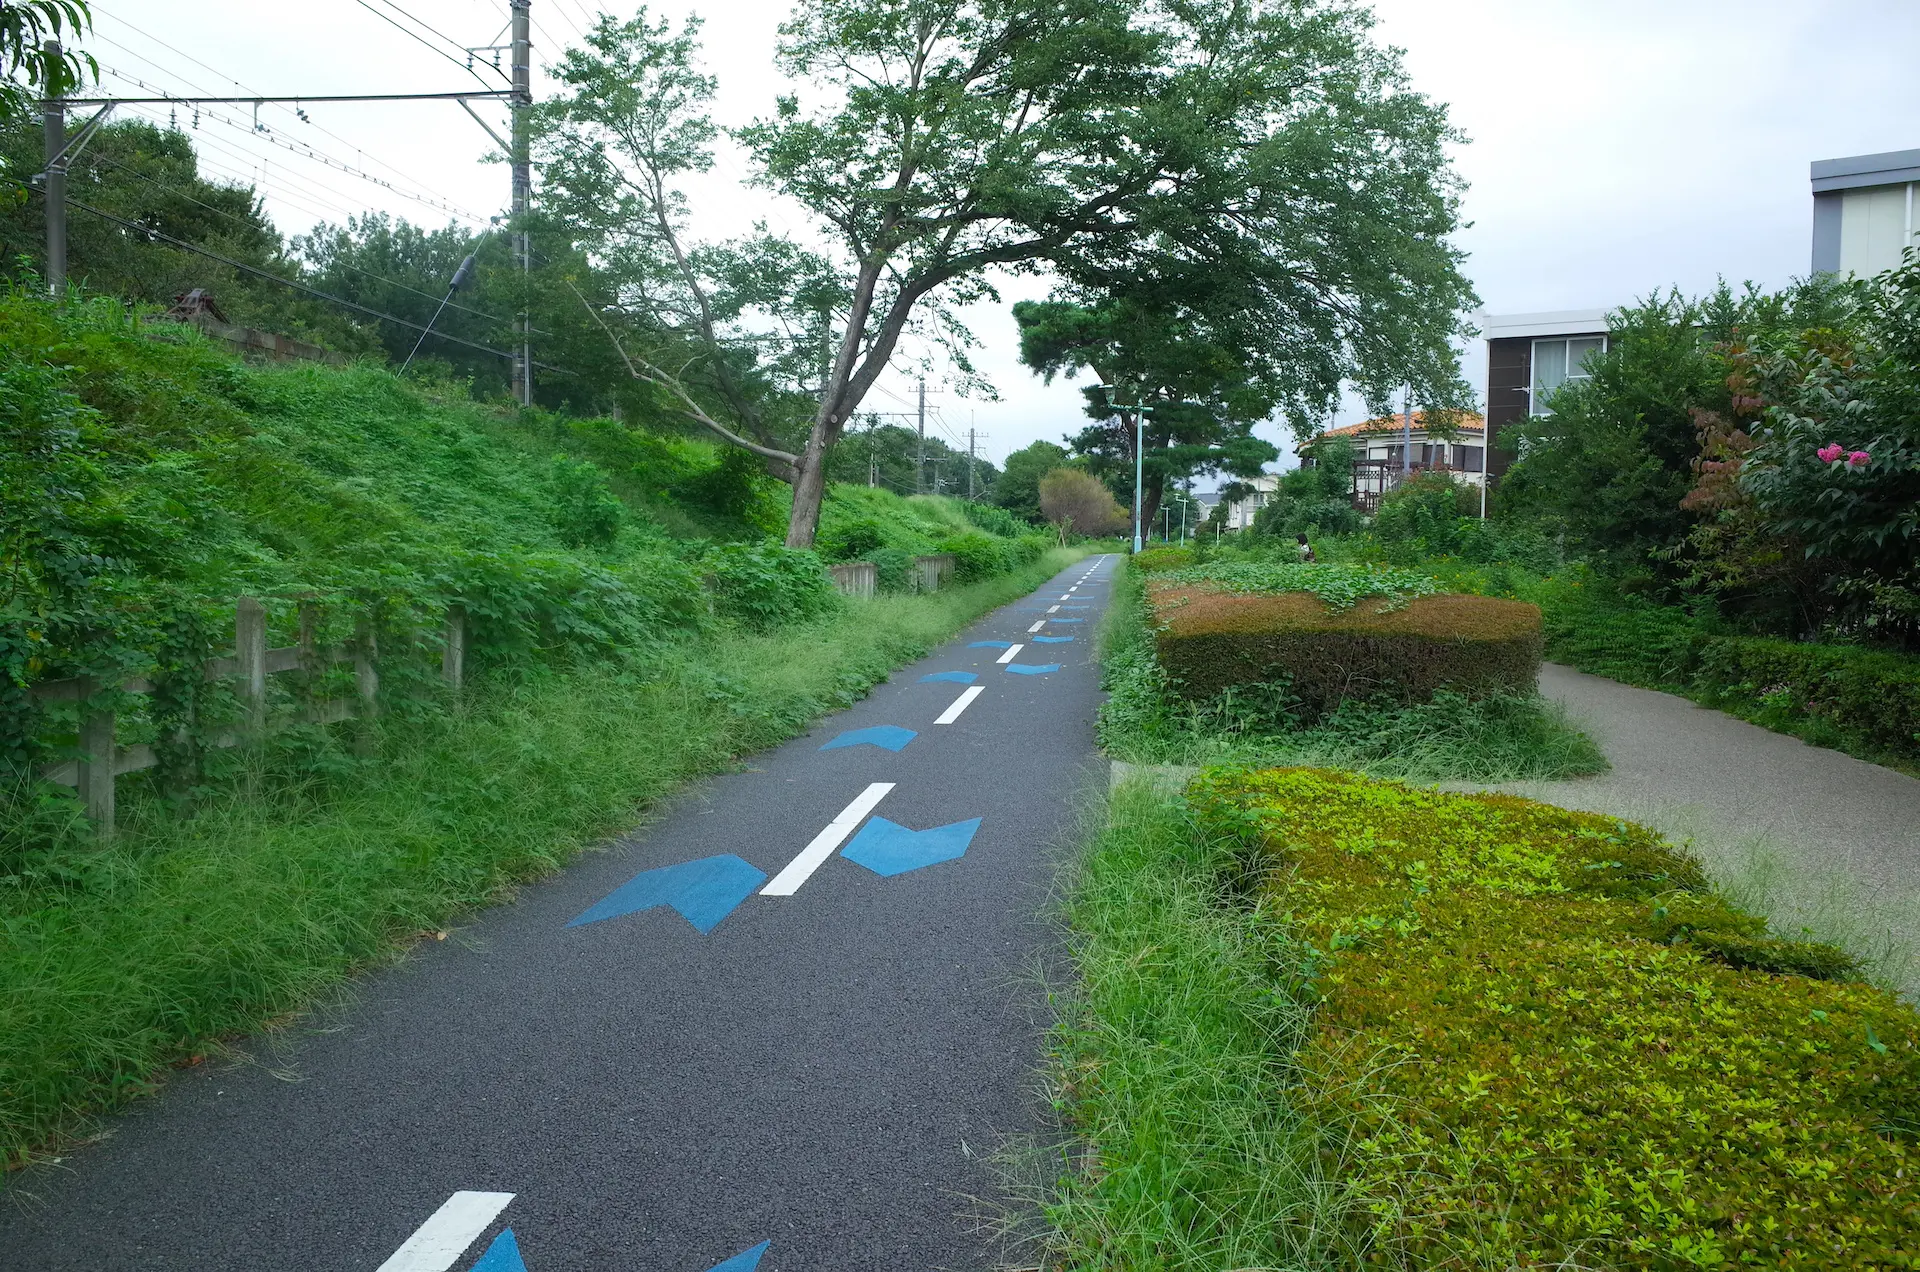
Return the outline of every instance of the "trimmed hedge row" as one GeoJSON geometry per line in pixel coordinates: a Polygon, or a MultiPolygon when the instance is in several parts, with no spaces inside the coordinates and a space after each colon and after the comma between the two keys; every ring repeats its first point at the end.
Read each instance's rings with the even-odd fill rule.
{"type": "Polygon", "coordinates": [[[1318,769],[1204,772],[1187,793],[1204,827],[1245,845],[1242,884],[1316,952],[1306,992],[1319,1000],[1312,1040],[1293,1057],[1312,1104],[1368,1201],[1369,1267],[1912,1268],[1920,1265],[1920,1196],[1907,1172],[1920,1165],[1920,1016],[1891,995],[1852,980],[1848,957],[1831,947],[1781,940],[1707,892],[1697,865],[1642,827],[1504,796],[1455,796],[1318,769]]]}
{"type": "Polygon", "coordinates": [[[1852,646],[1804,643],[1717,632],[1682,609],[1615,593],[1592,575],[1548,580],[1518,589],[1542,608],[1547,655],[1581,670],[1645,687],[1680,693],[1774,729],[1871,758],[1891,758],[1910,767],[1920,766],[1920,659],[1852,646]]]}
{"type": "Polygon", "coordinates": [[[1532,693],[1543,651],[1539,611],[1532,605],[1482,596],[1448,595],[1418,597],[1398,608],[1379,597],[1337,611],[1309,593],[1236,594],[1209,583],[1156,582],[1147,586],[1158,656],[1177,694],[1202,702],[1231,688],[1283,683],[1306,712],[1317,717],[1347,698],[1387,697],[1403,702],[1424,702],[1444,685],[1474,697],[1496,692],[1532,693]]]}

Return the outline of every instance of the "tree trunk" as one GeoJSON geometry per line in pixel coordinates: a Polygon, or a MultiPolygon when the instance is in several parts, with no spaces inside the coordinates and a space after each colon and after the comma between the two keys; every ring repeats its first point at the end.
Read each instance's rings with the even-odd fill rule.
{"type": "Polygon", "coordinates": [[[1149,474],[1142,489],[1142,541],[1144,547],[1155,531],[1156,522],[1163,499],[1165,478],[1149,474]]]}
{"type": "Polygon", "coordinates": [[[793,484],[792,507],[785,543],[790,548],[811,548],[815,541],[826,482],[827,439],[824,435],[828,427],[822,422],[816,421],[797,466],[797,475],[793,484]]]}

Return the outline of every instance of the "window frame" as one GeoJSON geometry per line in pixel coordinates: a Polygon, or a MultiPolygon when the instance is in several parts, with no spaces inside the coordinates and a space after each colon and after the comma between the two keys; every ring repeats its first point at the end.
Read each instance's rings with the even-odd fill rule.
{"type": "Polygon", "coordinates": [[[1569,345],[1575,340],[1599,340],[1598,348],[1588,352],[1606,353],[1610,346],[1610,333],[1602,332],[1538,337],[1532,338],[1529,346],[1528,379],[1526,390],[1528,397],[1528,417],[1534,418],[1551,416],[1552,411],[1536,400],[1537,371],[1539,347],[1544,344],[1561,345],[1563,362],[1566,368],[1556,389],[1576,380],[1591,380],[1591,372],[1582,369],[1577,371],[1571,366],[1569,345]]]}

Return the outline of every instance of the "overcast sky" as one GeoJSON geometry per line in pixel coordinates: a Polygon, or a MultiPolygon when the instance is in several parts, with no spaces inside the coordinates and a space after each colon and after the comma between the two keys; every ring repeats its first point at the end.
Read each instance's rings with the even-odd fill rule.
{"type": "MultiPolygon", "coordinates": [[[[1469,140],[1455,152],[1465,196],[1467,271],[1489,313],[1609,307],[1671,285],[1699,292],[1719,276],[1777,286],[1809,268],[1810,160],[1920,147],[1920,80],[1912,65],[1920,40],[1920,4],[1912,0],[1611,0],[1376,0],[1379,39],[1404,49],[1414,88],[1443,103],[1469,140]]],[[[325,0],[261,6],[256,0],[98,0],[94,42],[110,92],[140,92],[132,77],[169,92],[294,94],[441,91],[475,86],[456,47],[503,43],[507,0],[325,0]]],[[[306,123],[282,108],[262,108],[256,133],[251,106],[204,111],[195,134],[209,176],[256,184],[277,226],[291,234],[371,208],[434,224],[500,212],[508,197],[506,168],[480,162],[493,143],[456,105],[311,105],[306,123]]],[[[1000,401],[970,401],[930,384],[938,428],[962,445],[974,420],[989,458],[1078,429],[1080,397],[1071,384],[1042,385],[1014,361],[1013,324],[1003,305],[969,311],[1000,401]]],[[[705,15],[706,64],[720,78],[719,118],[737,124],[769,111],[779,84],[770,66],[777,24],[789,6],[776,0],[660,0],[653,13],[705,15]]],[[[728,154],[693,194],[697,233],[725,238],[765,217],[775,229],[805,230],[803,215],[741,185],[741,159],[728,154]]],[[[604,6],[592,0],[533,0],[535,67],[553,58],[604,6]]],[[[909,379],[891,375],[866,407],[904,412],[914,391],[909,379]]],[[[1045,291],[1029,279],[1005,299],[1045,291]]],[[[504,132],[504,107],[480,108],[504,132]]],[[[1484,373],[1469,349],[1466,366],[1477,385],[1484,373]]],[[[1341,423],[1362,417],[1357,401],[1343,409],[1341,423]]]]}

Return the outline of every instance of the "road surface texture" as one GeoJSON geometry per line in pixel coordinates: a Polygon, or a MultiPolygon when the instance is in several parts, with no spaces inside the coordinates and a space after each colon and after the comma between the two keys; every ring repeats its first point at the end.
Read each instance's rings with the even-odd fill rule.
{"type": "Polygon", "coordinates": [[[111,1138],[16,1177],[0,1203],[0,1268],[177,1272],[921,1272],[994,1266],[975,1201],[994,1190],[983,1156],[1043,1118],[1032,1085],[1044,1023],[1020,983],[1051,943],[1044,910],[1080,795],[1102,778],[1091,731],[1099,689],[1090,636],[1106,600],[1114,558],[1093,558],[975,627],[807,735],[683,795],[655,822],[358,986],[352,1005],[313,1017],[252,1048],[250,1061],[187,1071],[117,1124],[111,1138]]]}
{"type": "Polygon", "coordinates": [[[1885,975],[1912,993],[1920,935],[1920,780],[1758,727],[1680,698],[1547,664],[1540,673],[1541,694],[1566,706],[1571,718],[1601,746],[1613,768],[1594,779],[1504,784],[1499,789],[1562,806],[1608,813],[1654,826],[1692,845],[1713,876],[1789,927],[1799,923],[1877,958],[1885,975]]]}

